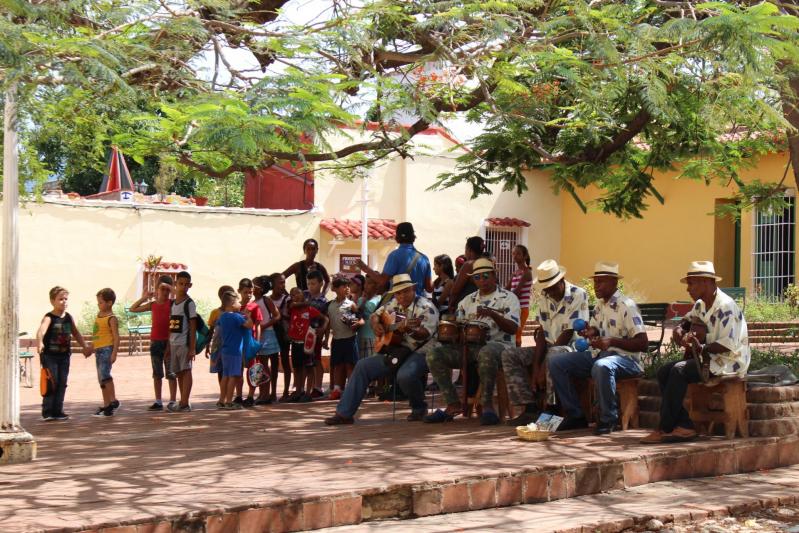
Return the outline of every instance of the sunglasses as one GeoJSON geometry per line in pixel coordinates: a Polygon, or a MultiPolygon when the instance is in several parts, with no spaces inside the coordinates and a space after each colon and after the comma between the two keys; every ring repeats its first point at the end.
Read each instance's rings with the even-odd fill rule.
{"type": "Polygon", "coordinates": [[[477,274],[472,275],[472,279],[475,281],[479,281],[482,277],[483,280],[488,280],[493,272],[488,271],[490,272],[485,272],[477,274]]]}

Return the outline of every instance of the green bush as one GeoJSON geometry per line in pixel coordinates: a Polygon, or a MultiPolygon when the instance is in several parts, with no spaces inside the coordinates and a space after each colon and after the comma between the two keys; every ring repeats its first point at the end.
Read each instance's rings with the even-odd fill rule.
{"type": "MultiPolygon", "coordinates": [[[[126,318],[124,309],[129,306],[134,302],[116,302],[113,307],[113,312],[119,321],[119,331],[120,335],[129,335],[128,325],[132,327],[147,325],[151,325],[151,316],[150,312],[134,314],[127,319],[126,318]]],[[[75,317],[79,330],[84,334],[91,334],[93,330],[93,326],[98,310],[96,303],[84,302],[81,309],[79,316],[75,317]]],[[[209,315],[211,310],[219,305],[213,305],[210,301],[202,299],[194,300],[197,308],[197,312],[207,321],[209,315]]]]}
{"type": "Polygon", "coordinates": [[[793,320],[797,317],[797,308],[791,306],[788,301],[771,301],[756,297],[747,299],[744,314],[747,322],[781,322],[793,320]]]}
{"type": "MultiPolygon", "coordinates": [[[[788,353],[773,349],[760,350],[752,348],[749,371],[759,370],[770,366],[779,365],[783,365],[791,369],[794,374],[799,376],[799,350],[788,353]]],[[[673,345],[663,346],[663,353],[644,366],[644,377],[650,379],[655,378],[659,369],[665,364],[672,361],[677,361],[683,359],[683,349],[678,349],[673,345]]]]}

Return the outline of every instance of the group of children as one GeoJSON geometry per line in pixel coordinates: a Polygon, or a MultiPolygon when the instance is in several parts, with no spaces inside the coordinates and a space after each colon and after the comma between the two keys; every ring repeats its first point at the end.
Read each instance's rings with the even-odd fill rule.
{"type": "MultiPolygon", "coordinates": [[[[155,400],[148,410],[163,411],[162,384],[166,377],[170,396],[165,409],[174,412],[191,412],[190,396],[193,382],[193,364],[198,353],[203,353],[209,361],[210,372],[217,374],[219,385],[217,408],[229,410],[280,402],[307,402],[320,398],[338,399],[358,359],[372,355],[375,336],[369,324],[369,317],[381,302],[374,280],[358,275],[352,278],[337,276],[330,283],[335,297],[329,301],[325,295],[328,287],[321,272],[312,269],[302,281],[306,289],[296,287],[287,292],[285,276],[279,273],[241,279],[237,289],[227,285],[219,288],[220,307],[211,312],[206,324],[188,293],[192,285],[189,272],[179,272],[175,278],[160,276],[154,291],[148,292],[129,308],[132,313],[151,313],[150,353],[155,400]],[[323,372],[321,351],[330,348],[330,392],[322,393],[323,372]],[[259,364],[256,383],[248,379],[248,395],[243,397],[243,383],[248,369],[259,364]],[[282,397],[277,398],[278,375],[281,364],[284,372],[282,397]],[[294,391],[289,392],[293,375],[294,391]]],[[[118,354],[120,341],[118,320],[112,312],[116,297],[113,290],[106,288],[97,293],[98,312],[95,319],[91,345],[80,333],[72,317],[66,310],[69,292],[60,286],[50,290],[52,310],[44,316],[37,334],[37,347],[47,385],[43,393],[42,414],[43,420],[66,420],[63,405],[68,376],[72,337],[80,344],[85,358],[94,354],[103,403],[93,416],[110,417],[119,409],[111,371],[118,354]]]]}

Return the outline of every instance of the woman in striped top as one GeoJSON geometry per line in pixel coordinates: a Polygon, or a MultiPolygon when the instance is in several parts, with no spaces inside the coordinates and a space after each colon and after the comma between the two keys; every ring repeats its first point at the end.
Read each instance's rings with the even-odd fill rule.
{"type": "Polygon", "coordinates": [[[518,297],[520,303],[521,311],[519,327],[516,333],[516,345],[521,347],[522,333],[529,314],[530,301],[533,278],[530,263],[530,256],[527,248],[523,245],[515,245],[513,252],[513,259],[517,267],[506,287],[518,297]]]}

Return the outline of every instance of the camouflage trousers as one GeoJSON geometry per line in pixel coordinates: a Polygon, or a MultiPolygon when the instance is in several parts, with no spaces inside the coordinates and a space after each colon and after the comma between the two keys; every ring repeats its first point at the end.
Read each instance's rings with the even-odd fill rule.
{"type": "MultiPolygon", "coordinates": [[[[534,352],[534,347],[513,347],[503,351],[501,358],[511,402],[515,405],[526,405],[534,402],[534,397],[531,385],[529,367],[533,364],[534,352]]],[[[546,404],[551,405],[556,404],[552,381],[548,369],[548,359],[551,355],[574,351],[570,346],[549,346],[542,367],[546,374],[546,404]]]]}
{"type": "MultiPolygon", "coordinates": [[[[452,381],[452,369],[461,369],[462,361],[462,348],[458,346],[439,344],[427,353],[427,361],[430,372],[437,384],[447,405],[461,402],[452,381]]],[[[477,361],[479,378],[482,386],[481,405],[492,405],[497,371],[501,368],[501,354],[509,345],[496,342],[489,342],[481,347],[468,347],[468,357],[470,362],[477,361]]]]}

